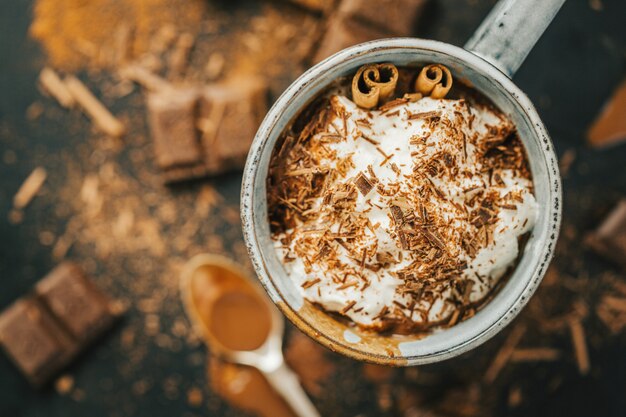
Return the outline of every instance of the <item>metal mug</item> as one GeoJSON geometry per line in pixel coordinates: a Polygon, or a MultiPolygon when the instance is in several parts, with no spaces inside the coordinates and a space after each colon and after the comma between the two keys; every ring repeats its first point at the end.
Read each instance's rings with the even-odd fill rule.
{"type": "Polygon", "coordinates": [[[343,50],[308,70],[285,91],[268,113],[257,133],[248,156],[243,178],[241,210],[244,234],[250,257],[260,280],[272,300],[299,329],[328,348],[350,357],[375,363],[401,366],[430,363],[453,357],[480,345],[505,327],[520,311],[538,287],[552,258],[561,220],[561,182],[553,146],[544,126],[530,100],[510,79],[563,4],[564,0],[501,0],[463,48],[436,41],[410,38],[385,39],[362,44],[343,50]],[[514,122],[527,152],[535,188],[535,196],[539,206],[538,218],[516,267],[500,291],[472,317],[452,327],[436,330],[425,336],[399,336],[374,334],[341,323],[304,300],[298,289],[285,271],[275,251],[271,237],[267,211],[266,184],[269,163],[275,143],[283,131],[305,106],[334,80],[355,72],[360,66],[375,62],[390,62],[398,66],[413,66],[439,62],[451,69],[455,78],[465,80],[487,97],[514,122]]]}

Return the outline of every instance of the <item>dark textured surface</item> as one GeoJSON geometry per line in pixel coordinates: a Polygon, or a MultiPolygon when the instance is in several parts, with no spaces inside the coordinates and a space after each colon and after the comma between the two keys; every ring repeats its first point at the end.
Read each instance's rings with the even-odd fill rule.
{"type": "MultiPolygon", "coordinates": [[[[515,77],[515,81],[535,103],[553,139],[559,156],[569,149],[576,150],[576,159],[564,184],[564,221],[581,232],[592,229],[620,196],[626,195],[626,145],[600,151],[587,147],[583,134],[601,106],[626,73],[626,3],[622,0],[602,0],[603,10],[595,12],[585,0],[569,0],[515,77]]],[[[2,309],[21,296],[54,266],[49,247],[39,244],[38,231],[49,222],[51,213],[39,209],[36,202],[26,209],[26,222],[12,226],[7,220],[13,195],[23,180],[46,156],[71,151],[81,139],[80,135],[68,135],[62,125],[42,126],[28,122],[24,116],[27,107],[40,96],[35,81],[44,59],[37,45],[26,36],[32,4],[30,0],[14,0],[0,2],[0,158],[7,149],[15,152],[18,161],[13,164],[0,163],[0,305],[2,309]]],[[[133,381],[120,379],[117,370],[127,360],[119,346],[121,329],[117,328],[108,338],[81,357],[68,371],[86,395],[79,401],[60,395],[50,388],[36,393],[19,374],[4,355],[0,355],[0,417],[69,416],[184,416],[203,415],[238,416],[245,414],[229,408],[204,386],[207,406],[195,410],[186,403],[185,392],[191,381],[204,382],[204,365],[190,360],[201,348],[184,346],[179,353],[151,348],[141,372],[154,383],[143,396],[131,395],[133,381]],[[171,377],[181,387],[179,396],[168,396],[161,382],[171,377]]],[[[626,416],[626,339],[624,333],[590,344],[592,370],[589,376],[579,376],[573,359],[518,367],[499,380],[493,407],[497,415],[532,416],[626,416]],[[524,392],[523,404],[515,409],[507,408],[507,397],[511,386],[520,386],[524,392]]],[[[421,25],[417,35],[462,45],[492,5],[492,1],[436,0],[421,25]]],[[[358,377],[358,364],[337,358],[339,373],[318,403],[325,415],[376,416],[371,386],[358,377]]],[[[421,372],[445,377],[453,386],[472,362],[488,363],[504,339],[503,334],[473,352],[443,364],[424,367],[421,372]]],[[[238,199],[240,176],[231,175],[214,181],[213,185],[232,202],[238,199]]],[[[609,264],[589,253],[585,253],[585,264],[591,276],[606,270],[617,271],[609,264]]],[[[566,266],[572,261],[560,254],[556,261],[566,266]]],[[[567,353],[572,350],[564,337],[561,349],[567,353]]],[[[255,7],[250,3],[240,2],[239,7],[255,7]]],[[[137,319],[131,311],[129,321],[137,319]]]]}

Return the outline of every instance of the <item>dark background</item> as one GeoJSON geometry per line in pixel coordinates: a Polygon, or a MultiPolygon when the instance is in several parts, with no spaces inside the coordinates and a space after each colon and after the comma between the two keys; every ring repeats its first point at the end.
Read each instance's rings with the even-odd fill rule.
{"type": "MultiPolygon", "coordinates": [[[[620,196],[626,196],[626,144],[601,151],[589,147],[585,140],[585,132],[602,105],[626,74],[626,2],[622,0],[601,0],[602,10],[594,10],[586,0],[569,0],[516,75],[514,80],[536,105],[553,139],[558,155],[574,149],[576,158],[564,182],[564,222],[582,231],[592,229],[620,196]]],[[[29,123],[25,117],[26,108],[41,96],[36,87],[36,78],[45,60],[37,44],[27,36],[32,4],[29,0],[5,0],[0,3],[0,159],[7,149],[17,154],[17,163],[0,162],[0,310],[27,292],[31,286],[55,265],[49,247],[39,244],[38,231],[52,217],[44,206],[38,206],[37,198],[26,211],[25,221],[17,226],[7,221],[13,196],[25,177],[48,155],[71,151],[81,140],[80,135],[67,135],[60,129],[29,123]]],[[[164,352],[152,347],[140,372],[157,382],[142,397],[130,395],[132,381],[117,379],[115,368],[126,361],[125,353],[118,347],[122,324],[68,369],[86,395],[79,401],[59,395],[51,388],[38,392],[32,390],[4,355],[0,355],[0,417],[67,416],[142,416],[245,415],[231,409],[203,385],[208,408],[194,409],[187,404],[183,388],[178,398],[166,398],[158,381],[174,372],[183,387],[191,380],[201,385],[205,378],[204,366],[189,359],[203,351],[202,347],[185,346],[178,352],[164,352]]],[[[519,367],[504,382],[494,409],[498,415],[541,416],[626,416],[626,340],[622,334],[590,347],[592,373],[580,377],[572,360],[519,367]],[[513,384],[522,384],[526,393],[522,407],[511,409],[506,407],[507,387],[513,384]],[[548,389],[550,375],[561,375],[557,389],[548,389]]],[[[462,45],[492,6],[493,1],[435,0],[418,31],[419,36],[462,45]]],[[[338,386],[336,396],[341,397],[343,388],[358,399],[319,406],[337,415],[374,415],[369,386],[355,379],[338,386]]],[[[229,175],[211,182],[232,203],[238,200],[240,175],[229,175]]],[[[585,265],[591,276],[606,270],[619,272],[592,253],[584,253],[585,265]]],[[[472,357],[489,357],[504,340],[500,336],[479,349],[472,357]]],[[[463,367],[468,360],[466,355],[445,365],[463,367]]],[[[236,7],[254,10],[258,3],[241,1],[236,7]]],[[[126,319],[132,322],[138,313],[132,309],[126,319]]],[[[341,360],[344,368],[357,367],[349,361],[341,360]]],[[[556,259],[564,264],[571,262],[566,255],[556,259]]],[[[423,369],[438,371],[438,364],[423,369]]]]}

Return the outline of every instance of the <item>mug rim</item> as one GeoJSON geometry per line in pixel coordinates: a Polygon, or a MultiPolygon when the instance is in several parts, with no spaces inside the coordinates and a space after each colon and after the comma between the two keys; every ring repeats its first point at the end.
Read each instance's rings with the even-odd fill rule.
{"type": "Polygon", "coordinates": [[[259,128],[251,146],[244,171],[241,195],[241,213],[244,238],[250,258],[261,283],[272,300],[286,317],[303,332],[326,347],[352,358],[378,364],[395,365],[412,365],[436,362],[459,355],[483,343],[508,324],[526,304],[541,282],[548,264],[554,255],[554,249],[560,228],[562,195],[561,180],[554,148],[545,128],[534,106],[525,94],[498,68],[480,56],[457,46],[438,41],[415,38],[388,38],[363,43],[340,51],[309,69],[288,87],[270,109],[259,128]],[[259,244],[254,212],[255,198],[267,198],[254,195],[260,157],[263,153],[276,123],[282,119],[283,112],[294,100],[301,93],[321,75],[338,65],[342,65],[375,51],[404,51],[414,49],[430,51],[451,56],[461,60],[466,65],[488,77],[491,82],[499,84],[509,95],[534,131],[534,138],[543,142],[540,147],[548,178],[547,199],[552,206],[545,228],[536,238],[549,240],[543,247],[537,261],[527,276],[525,286],[515,299],[506,307],[507,313],[491,321],[488,327],[460,343],[439,351],[422,354],[394,356],[374,354],[360,350],[357,346],[342,342],[322,333],[314,326],[298,314],[298,309],[291,306],[275,283],[264,262],[264,251],[259,244]]]}

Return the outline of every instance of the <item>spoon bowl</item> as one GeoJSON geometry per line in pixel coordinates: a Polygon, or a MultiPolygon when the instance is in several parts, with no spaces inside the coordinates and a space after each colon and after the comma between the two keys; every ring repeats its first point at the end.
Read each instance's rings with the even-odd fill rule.
{"type": "Polygon", "coordinates": [[[319,415],[302,388],[296,375],[286,366],[282,352],[284,325],[284,319],[244,269],[229,259],[222,256],[210,254],[202,254],[194,257],[183,268],[180,284],[180,288],[183,304],[195,330],[203,339],[213,354],[227,361],[257,368],[262,372],[270,384],[286,401],[299,417],[318,417],[319,415]]]}

